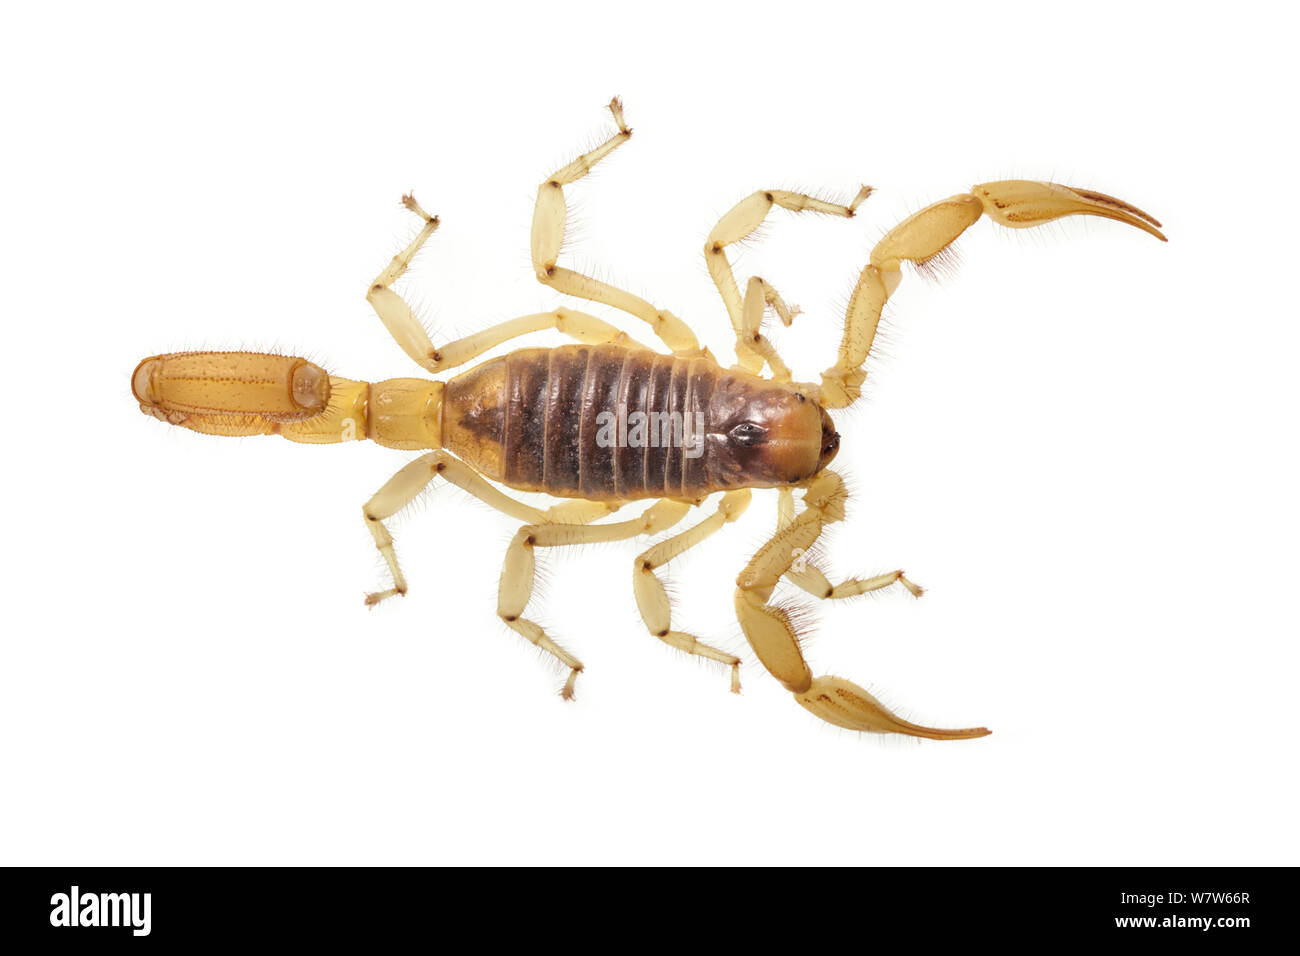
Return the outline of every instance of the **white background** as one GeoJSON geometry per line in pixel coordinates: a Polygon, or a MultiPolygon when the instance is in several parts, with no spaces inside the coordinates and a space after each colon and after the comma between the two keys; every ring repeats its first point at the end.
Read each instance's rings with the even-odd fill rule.
{"type": "MultiPolygon", "coordinates": [[[[165,5],[74,5],[9,14],[0,44],[5,364],[8,404],[0,703],[0,862],[36,864],[363,863],[1296,864],[1296,492],[1296,202],[1292,34],[1261,5],[1029,4],[681,4],[566,4],[556,5],[214,5],[204,14],[165,5]],[[898,592],[818,611],[812,667],[855,679],[920,723],[993,728],[987,739],[946,744],[853,735],[812,719],[753,661],[731,613],[733,577],[773,526],[775,494],[758,494],[746,518],[671,567],[676,625],[746,656],[743,696],[727,694],[725,673],[660,646],[638,621],[629,583],[637,542],[546,555],[537,617],[587,664],[572,706],[555,697],[563,676],[495,619],[495,584],[513,522],[443,486],[394,525],[412,593],[368,614],[362,593],[386,584],[359,507],[410,455],[365,444],[327,447],[199,436],[141,416],[127,384],[140,357],[187,348],[280,348],[365,380],[419,374],[364,303],[365,287],[416,227],[396,201],[409,188],[444,222],[405,286],[440,341],[562,302],[530,276],[528,232],[536,183],[612,129],[602,104],[619,92],[637,135],[571,194],[576,224],[567,259],[677,312],[719,356],[730,357],[726,318],[699,253],[712,222],[752,189],[794,186],[848,198],[863,181],[880,190],[852,221],[780,213],[736,261],[740,277],[760,272],[807,312],[776,338],[801,376],[830,365],[847,295],[872,243],[910,211],[989,179],[1039,177],[1117,194],[1163,219],[1170,243],[1100,219],[1013,233],[982,222],[960,240],[961,268],[937,285],[909,273],[891,303],[866,402],[837,418],[853,501],[827,552],[838,576],[903,568],[930,591],[919,603],[898,592]]],[[[643,337],[635,319],[588,307],[643,337]]]]}

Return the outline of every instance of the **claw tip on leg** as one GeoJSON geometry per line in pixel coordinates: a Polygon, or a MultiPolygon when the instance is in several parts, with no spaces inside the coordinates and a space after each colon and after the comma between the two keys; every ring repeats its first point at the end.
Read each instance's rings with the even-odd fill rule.
{"type": "Polygon", "coordinates": [[[620,96],[616,96],[612,98],[607,107],[611,112],[618,126],[621,133],[630,136],[632,131],[626,125],[623,113],[623,104],[620,96]]]}

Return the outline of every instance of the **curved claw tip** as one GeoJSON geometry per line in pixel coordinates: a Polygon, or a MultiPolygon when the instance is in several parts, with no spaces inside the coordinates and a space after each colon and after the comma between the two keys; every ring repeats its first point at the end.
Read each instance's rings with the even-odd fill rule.
{"type": "Polygon", "coordinates": [[[894,714],[864,689],[842,678],[824,676],[815,678],[806,692],[795,695],[798,702],[809,711],[827,722],[852,730],[875,733],[896,733],[937,740],[970,739],[986,736],[992,732],[985,728],[944,729],[927,727],[906,721],[894,714]]]}
{"type": "Polygon", "coordinates": [[[1159,230],[1161,223],[1149,214],[1127,202],[1100,192],[1052,183],[1018,180],[1007,180],[977,185],[972,192],[983,204],[985,214],[1006,227],[1017,228],[1029,227],[1068,215],[1093,215],[1122,222],[1143,230],[1161,241],[1168,241],[1159,230]]]}

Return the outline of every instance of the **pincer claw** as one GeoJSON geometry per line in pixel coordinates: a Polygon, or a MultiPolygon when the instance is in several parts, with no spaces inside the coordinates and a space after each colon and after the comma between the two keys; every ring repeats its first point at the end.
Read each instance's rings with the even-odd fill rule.
{"type": "Polygon", "coordinates": [[[1168,241],[1157,227],[1161,225],[1154,217],[1119,199],[1099,192],[1051,183],[1020,180],[1007,180],[976,185],[971,192],[982,202],[985,214],[1004,226],[1015,228],[1029,227],[1074,214],[1092,215],[1124,222],[1146,232],[1163,241],[1168,241]]]}
{"type": "Polygon", "coordinates": [[[873,696],[862,688],[843,678],[824,676],[814,679],[806,691],[795,694],[796,700],[806,709],[825,721],[851,730],[879,733],[897,733],[940,740],[977,738],[991,734],[987,728],[943,729],[926,727],[906,721],[891,712],[873,696]]]}

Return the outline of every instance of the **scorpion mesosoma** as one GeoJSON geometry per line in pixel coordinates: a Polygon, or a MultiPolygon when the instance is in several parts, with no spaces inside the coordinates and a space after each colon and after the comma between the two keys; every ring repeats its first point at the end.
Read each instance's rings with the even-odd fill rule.
{"type": "Polygon", "coordinates": [[[840,443],[828,410],[843,409],[859,397],[882,308],[899,283],[903,260],[925,268],[984,214],[1005,227],[1025,228],[1077,213],[1119,220],[1163,240],[1156,220],[1129,204],[1098,192],[1024,180],[992,182],[926,207],[896,226],[875,245],[852,293],[836,360],[815,383],[797,383],[760,326],[769,306],[788,327],[796,311],[763,278],[751,277],[742,296],[724,250],[754,232],[774,206],[851,218],[872,189],[864,186],[848,206],[778,189],[758,191],[727,211],[707,239],[703,254],[734,328],[737,365],[722,368],[679,317],[621,289],[557,265],[566,226],[565,190],[632,136],[617,98],[608,105],[618,129],[607,141],[547,178],[539,187],[530,238],[537,280],[558,292],[611,306],[644,321],[668,351],[653,351],[598,317],[565,308],[515,319],[437,348],[393,285],[440,223],[407,194],[402,203],[423,221],[418,234],[372,283],[366,298],[404,352],[430,373],[445,373],[516,337],[550,328],[578,341],[576,345],[515,350],[442,382],[404,377],[370,384],[336,377],[302,358],[246,352],[188,352],[147,357],[132,374],[132,389],[144,412],[172,424],[215,435],[275,434],[306,444],[369,439],[391,448],[432,450],[400,470],[363,506],[364,521],[392,577],[392,587],[366,596],[369,605],[408,591],[385,523],[439,476],[523,524],[506,550],[496,613],[510,628],[569,668],[561,696],[570,699],[583,664],[525,615],[534,587],[535,549],[654,536],[672,527],[713,493],[722,494],[714,512],[697,524],[644,550],[631,566],[636,604],[650,634],[676,648],[729,666],[732,691],[739,692],[739,658],[671,627],[670,600],[656,571],[739,517],[750,504],[751,488],[778,490],[778,528],[737,577],[733,603],[744,633],[760,662],[808,710],[829,723],[853,730],[952,739],[984,736],[986,728],[936,729],[905,721],[848,679],[811,674],[789,613],[770,600],[781,577],[819,599],[841,599],[898,584],[917,597],[923,592],[900,571],[834,584],[805,556],[828,524],[844,519],[846,497],[842,479],[828,467],[840,443]],[[506,495],[491,482],[567,499],[543,511],[506,495]],[[595,523],[637,499],[659,499],[631,521],[595,523]],[[796,515],[794,492],[804,492],[796,515]]]}

